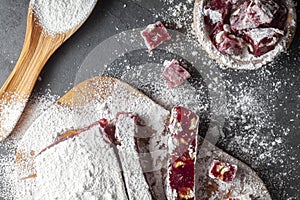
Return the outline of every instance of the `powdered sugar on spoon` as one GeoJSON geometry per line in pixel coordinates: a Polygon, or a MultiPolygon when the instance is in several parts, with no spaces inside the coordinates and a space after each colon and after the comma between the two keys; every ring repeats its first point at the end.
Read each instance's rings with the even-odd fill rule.
{"type": "Polygon", "coordinates": [[[46,62],[55,51],[80,27],[87,18],[93,9],[97,1],[98,0],[88,0],[84,1],[76,0],[31,0],[30,2],[27,20],[27,29],[23,49],[16,65],[12,72],[0,90],[0,141],[3,141],[12,131],[20,117],[37,79],[46,62]]]}

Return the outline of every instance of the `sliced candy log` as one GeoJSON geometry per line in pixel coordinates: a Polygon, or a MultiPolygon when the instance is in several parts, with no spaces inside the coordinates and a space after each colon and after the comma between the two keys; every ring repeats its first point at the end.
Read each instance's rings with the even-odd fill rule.
{"type": "Polygon", "coordinates": [[[168,133],[170,134],[169,141],[169,154],[170,154],[166,184],[166,190],[167,196],[169,200],[175,200],[180,199],[187,200],[191,200],[195,199],[195,168],[197,144],[197,139],[199,118],[196,114],[189,110],[183,107],[178,106],[178,107],[173,108],[171,112],[170,123],[168,127],[168,133]]]}
{"type": "Polygon", "coordinates": [[[138,116],[131,113],[120,113],[117,115],[116,126],[116,136],[121,144],[117,146],[118,152],[123,171],[126,186],[129,198],[129,200],[136,200],[143,199],[148,200],[152,199],[149,187],[145,179],[138,154],[135,140],[136,130],[136,125],[138,121],[138,116]]]}
{"type": "Polygon", "coordinates": [[[183,68],[178,61],[174,59],[170,62],[166,62],[164,63],[165,67],[163,74],[163,76],[165,79],[167,83],[169,88],[173,88],[178,86],[182,84],[185,80],[191,77],[191,76],[188,71],[183,68]]]}
{"type": "Polygon", "coordinates": [[[236,174],[237,168],[237,167],[238,166],[227,163],[222,162],[218,160],[214,160],[209,171],[209,176],[212,178],[217,179],[223,182],[228,183],[232,182],[236,174]]]}
{"type": "Polygon", "coordinates": [[[250,46],[249,45],[250,53],[251,53],[257,57],[262,55],[274,49],[276,45],[282,36],[283,36],[284,32],[274,28],[256,28],[258,29],[253,29],[249,31],[245,31],[243,34],[245,39],[249,42],[250,46]]]}
{"type": "Polygon", "coordinates": [[[274,18],[280,7],[276,2],[268,0],[257,0],[255,1],[241,1],[244,3],[240,4],[237,4],[235,7],[234,5],[230,16],[230,24],[233,30],[245,30],[249,29],[256,28],[262,25],[270,25],[274,18]]]}
{"type": "Polygon", "coordinates": [[[154,24],[151,24],[147,26],[145,30],[141,31],[141,34],[149,51],[149,52],[164,42],[164,41],[172,39],[167,30],[162,23],[162,22],[159,21],[154,24]]]}
{"type": "Polygon", "coordinates": [[[226,25],[219,23],[214,29],[212,33],[213,42],[216,47],[221,53],[229,55],[241,55],[246,45],[245,41],[242,38],[238,37],[237,37],[233,34],[232,34],[229,26],[225,24],[226,25]]]}

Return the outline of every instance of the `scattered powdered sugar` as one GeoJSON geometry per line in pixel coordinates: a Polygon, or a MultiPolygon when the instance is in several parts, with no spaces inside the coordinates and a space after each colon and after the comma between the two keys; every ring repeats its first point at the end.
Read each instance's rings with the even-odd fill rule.
{"type": "MultiPolygon", "coordinates": [[[[204,113],[209,109],[209,105],[205,88],[201,83],[201,79],[199,77],[192,80],[193,83],[186,81],[181,85],[177,87],[170,89],[167,84],[165,80],[162,76],[165,67],[161,64],[151,63],[147,63],[142,65],[134,66],[134,64],[131,65],[129,70],[126,70],[119,78],[122,80],[124,80],[134,87],[139,89],[157,103],[170,111],[174,106],[181,105],[187,108],[200,115],[204,113]]],[[[117,63],[122,67],[126,63],[117,63]]],[[[108,68],[107,71],[111,71],[111,68],[108,68]]],[[[113,76],[114,75],[108,72],[108,74],[113,76]]],[[[188,68],[184,65],[185,69],[188,68]]]]}
{"type": "Polygon", "coordinates": [[[237,84],[235,81],[225,81],[227,92],[227,100],[221,104],[216,105],[218,108],[216,115],[224,115],[225,121],[222,131],[216,129],[210,133],[219,139],[218,145],[246,163],[256,170],[263,179],[274,197],[279,198],[292,196],[287,191],[288,185],[294,178],[299,180],[299,174],[297,171],[297,164],[296,160],[299,155],[287,142],[290,130],[295,128],[290,127],[281,123],[276,114],[278,108],[275,106],[278,96],[284,87],[284,81],[276,79],[269,70],[266,69],[256,73],[256,80],[245,80],[237,84]],[[288,179],[288,182],[282,182],[283,179],[288,179]],[[282,189],[278,193],[278,188],[282,189]],[[294,174],[294,176],[289,175],[294,174]]]}
{"type": "MultiPolygon", "coordinates": [[[[215,144],[246,163],[256,170],[267,186],[273,198],[278,199],[299,199],[299,183],[300,175],[298,171],[299,167],[299,154],[296,147],[290,144],[292,139],[299,129],[299,112],[299,103],[291,103],[294,101],[299,102],[299,95],[294,95],[297,88],[295,84],[296,77],[293,75],[295,64],[289,69],[283,69],[289,66],[286,62],[292,60],[290,55],[285,53],[288,61],[277,60],[274,65],[269,65],[267,69],[260,69],[253,72],[225,70],[212,60],[205,60],[208,56],[203,54],[200,52],[193,52],[193,55],[203,61],[204,68],[220,68],[216,78],[213,72],[206,74],[205,78],[212,80],[213,83],[208,85],[209,92],[209,96],[214,98],[210,108],[212,115],[209,129],[205,137],[215,144]],[[278,73],[284,73],[287,79],[277,78],[278,73]],[[294,105],[293,108],[289,108],[289,104],[294,105]],[[294,94],[291,100],[289,94],[294,94]],[[287,90],[292,92],[286,94],[287,90]],[[285,122],[291,118],[289,123],[285,122]],[[282,112],[279,117],[280,110],[282,112]]],[[[158,14],[170,25],[167,26],[173,28],[172,24],[182,24],[185,29],[175,26],[176,30],[184,32],[187,36],[189,42],[198,43],[193,36],[192,23],[192,12],[193,8],[190,1],[170,1],[164,0],[167,9],[158,14]],[[176,9],[179,7],[184,8],[184,3],[188,9],[176,9]]],[[[294,59],[299,61],[299,54],[293,54],[294,59]]],[[[292,21],[290,25],[296,26],[296,21],[292,21]]],[[[252,65],[245,68],[254,69],[252,65]]],[[[289,12],[293,12],[290,7],[289,12]]],[[[224,62],[229,62],[229,60],[224,60],[224,62]]]]}
{"type": "Polygon", "coordinates": [[[66,32],[79,25],[88,17],[98,0],[31,0],[30,3],[40,24],[44,29],[46,33],[52,36],[58,34],[66,32]]]}
{"type": "Polygon", "coordinates": [[[174,27],[177,29],[181,29],[183,28],[187,30],[186,33],[190,36],[191,36],[193,32],[192,28],[193,20],[193,9],[194,1],[190,0],[179,1],[175,1],[163,0],[163,2],[167,5],[167,9],[157,14],[161,17],[162,17],[169,27],[174,27]]]}

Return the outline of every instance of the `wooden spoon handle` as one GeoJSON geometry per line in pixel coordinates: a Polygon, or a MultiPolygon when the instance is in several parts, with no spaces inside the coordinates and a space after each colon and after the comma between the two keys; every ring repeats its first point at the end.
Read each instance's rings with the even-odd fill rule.
{"type": "Polygon", "coordinates": [[[22,113],[28,99],[34,87],[36,81],[43,67],[49,58],[53,53],[65,40],[66,35],[63,34],[58,36],[53,37],[45,35],[42,28],[38,24],[31,7],[30,6],[28,13],[26,35],[23,48],[15,67],[2,87],[0,91],[0,142],[10,134],[22,113]],[[17,104],[19,106],[12,106],[17,104]]]}
{"type": "Polygon", "coordinates": [[[29,7],[26,35],[24,43],[23,49],[17,62],[15,67],[6,81],[2,87],[0,91],[1,99],[4,93],[16,94],[26,98],[30,95],[32,90],[39,75],[43,67],[49,58],[64,40],[63,37],[52,37],[43,34],[43,29],[35,22],[36,20],[32,11],[29,7]]]}

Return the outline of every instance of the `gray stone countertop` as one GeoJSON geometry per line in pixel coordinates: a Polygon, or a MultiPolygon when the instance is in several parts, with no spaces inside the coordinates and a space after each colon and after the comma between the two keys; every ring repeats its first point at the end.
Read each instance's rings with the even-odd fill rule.
{"type": "MultiPolygon", "coordinates": [[[[280,81],[281,86],[275,94],[273,101],[269,102],[274,108],[272,114],[281,127],[288,131],[288,136],[282,136],[283,139],[282,148],[290,149],[284,154],[278,155],[278,163],[263,161],[258,164],[253,164],[251,159],[229,147],[228,141],[231,135],[242,129],[239,126],[231,127],[229,122],[223,126],[225,138],[217,143],[218,146],[245,162],[256,170],[268,187],[273,198],[278,200],[285,199],[293,200],[300,199],[300,155],[299,151],[300,147],[300,78],[300,24],[298,19],[298,27],[296,35],[288,54],[281,55],[278,62],[269,66],[267,72],[271,74],[270,78],[266,80],[260,78],[254,81],[264,68],[256,71],[236,71],[228,69],[222,69],[223,78],[229,80],[232,86],[227,88],[228,92],[236,92],[235,87],[241,83],[250,80],[246,85],[252,88],[261,89],[261,86],[272,89],[272,85],[276,84],[280,81]],[[279,180],[273,176],[280,173],[287,173],[279,180]]],[[[102,0],[97,3],[96,7],[87,21],[71,38],[56,51],[46,64],[42,72],[34,90],[34,95],[39,95],[43,94],[47,91],[54,95],[62,96],[67,91],[73,87],[76,75],[82,63],[86,57],[97,45],[111,36],[135,28],[143,27],[158,20],[167,21],[172,21],[172,15],[167,11],[171,4],[165,1],[153,0],[102,0]]],[[[0,84],[2,85],[12,70],[19,56],[23,43],[25,33],[27,12],[29,0],[2,0],[0,6],[0,84]]],[[[282,135],[280,130],[266,130],[267,131],[273,131],[275,135],[282,135]]],[[[192,9],[191,1],[186,1],[189,6],[187,8],[192,9]]],[[[177,6],[181,2],[176,0],[172,3],[177,6]]],[[[179,30],[184,33],[187,30],[184,27],[179,30]]],[[[260,101],[270,101],[267,98],[260,101]]],[[[297,8],[298,15],[299,17],[299,8],[297,8]]],[[[260,134],[265,134],[263,130],[260,134]]]]}

